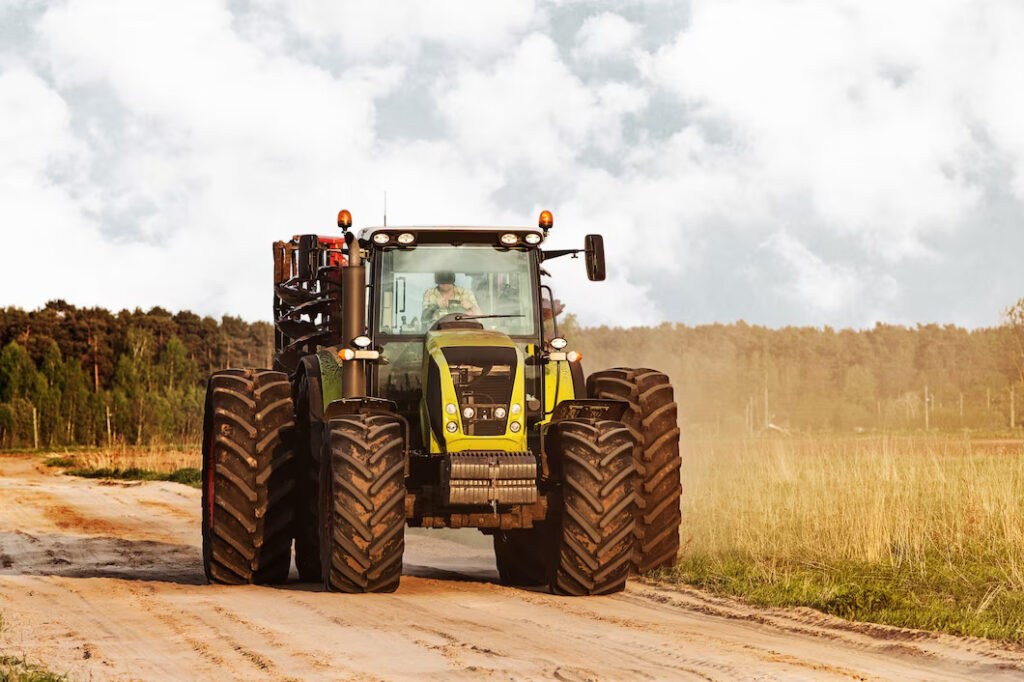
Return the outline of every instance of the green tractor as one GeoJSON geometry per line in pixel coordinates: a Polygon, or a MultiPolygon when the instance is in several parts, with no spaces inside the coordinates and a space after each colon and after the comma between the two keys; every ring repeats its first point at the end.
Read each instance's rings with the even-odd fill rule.
{"type": "Polygon", "coordinates": [[[621,591],[630,572],[643,572],[673,562],[679,548],[680,494],[679,430],[672,388],[666,375],[649,369],[610,369],[584,377],[579,356],[558,333],[554,296],[542,279],[546,260],[583,253],[589,280],[605,278],[603,239],[588,234],[584,249],[546,250],[542,247],[554,221],[546,210],[535,228],[376,227],[354,233],[349,211],[340,212],[341,239],[304,235],[274,245],[275,356],[272,369],[227,369],[211,375],[206,398],[203,457],[203,558],[208,581],[223,584],[281,583],[289,576],[293,539],[299,577],[342,593],[395,591],[401,577],[405,525],[429,528],[476,528],[492,536],[501,583],[508,585],[546,585],[558,595],[597,595],[621,591]]]}

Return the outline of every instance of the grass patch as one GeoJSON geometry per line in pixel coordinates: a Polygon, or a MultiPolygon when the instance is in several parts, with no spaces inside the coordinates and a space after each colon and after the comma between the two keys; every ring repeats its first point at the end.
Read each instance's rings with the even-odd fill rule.
{"type": "Polygon", "coordinates": [[[200,488],[202,483],[201,470],[194,468],[182,468],[169,472],[164,472],[132,467],[123,469],[117,468],[78,468],[67,470],[68,474],[87,478],[102,479],[134,480],[149,481],[166,481],[184,484],[193,487],[200,488]]]}
{"type": "Polygon", "coordinates": [[[836,438],[824,436],[816,438],[695,439],[684,442],[683,547],[678,565],[655,574],[657,578],[736,596],[762,606],[805,606],[850,619],[984,637],[1024,644],[1024,450],[1021,444],[980,444],[962,438],[937,436],[836,438]]]}
{"type": "Polygon", "coordinates": [[[69,469],[75,468],[79,469],[140,470],[169,473],[182,469],[197,468],[201,466],[202,457],[200,449],[195,447],[159,446],[117,446],[112,448],[81,448],[57,450],[36,453],[45,466],[69,469]]]}
{"type": "Polygon", "coordinates": [[[832,565],[803,565],[780,562],[769,559],[753,560],[748,557],[705,557],[685,557],[677,566],[657,572],[656,577],[668,582],[692,585],[709,591],[737,596],[753,604],[770,607],[806,606],[846,619],[943,632],[961,636],[976,636],[1024,644],[1024,592],[1007,590],[1004,576],[980,561],[971,566],[972,574],[964,575],[964,565],[955,566],[938,560],[925,569],[860,563],[832,565]]]}
{"type": "Polygon", "coordinates": [[[28,663],[22,658],[4,655],[0,655],[0,682],[66,682],[68,679],[66,675],[61,675],[48,671],[40,666],[28,663]]]}
{"type": "Polygon", "coordinates": [[[66,468],[75,467],[78,462],[74,457],[66,456],[54,456],[46,459],[44,463],[46,467],[55,468],[66,468]]]}

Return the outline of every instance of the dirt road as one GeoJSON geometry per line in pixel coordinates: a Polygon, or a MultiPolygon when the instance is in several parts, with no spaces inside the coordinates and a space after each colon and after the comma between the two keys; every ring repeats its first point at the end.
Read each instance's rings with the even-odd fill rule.
{"type": "Polygon", "coordinates": [[[615,597],[571,599],[498,586],[490,550],[479,533],[409,532],[401,588],[391,595],[351,596],[325,593],[310,585],[292,584],[282,588],[207,586],[203,580],[200,555],[199,491],[171,483],[108,484],[53,474],[26,457],[0,457],[0,606],[6,627],[0,635],[0,653],[23,657],[81,680],[280,679],[687,679],[1021,679],[1024,675],[1024,652],[1006,650],[990,643],[847,623],[805,610],[757,611],[691,591],[681,592],[635,582],[615,597]]]}

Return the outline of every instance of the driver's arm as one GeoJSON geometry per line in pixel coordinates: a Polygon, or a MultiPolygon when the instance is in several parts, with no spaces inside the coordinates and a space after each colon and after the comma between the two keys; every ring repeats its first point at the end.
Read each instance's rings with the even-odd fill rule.
{"type": "Polygon", "coordinates": [[[424,291],[422,302],[422,319],[424,324],[429,324],[437,319],[440,308],[438,298],[435,293],[437,288],[432,288],[424,291]]]}
{"type": "Polygon", "coordinates": [[[476,315],[482,314],[481,310],[478,304],[474,293],[469,289],[463,289],[462,304],[469,314],[476,315]]]}

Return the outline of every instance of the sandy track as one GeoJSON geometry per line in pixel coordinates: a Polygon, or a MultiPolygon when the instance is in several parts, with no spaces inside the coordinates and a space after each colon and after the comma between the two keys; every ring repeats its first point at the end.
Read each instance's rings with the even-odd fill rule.
{"type": "Polygon", "coordinates": [[[0,652],[24,657],[77,679],[456,679],[460,678],[635,679],[1021,679],[1024,675],[1024,653],[983,642],[845,622],[806,610],[756,610],[694,591],[677,591],[635,582],[615,597],[571,599],[498,586],[490,549],[478,532],[409,532],[402,585],[395,594],[354,596],[323,593],[313,586],[293,584],[280,588],[210,586],[203,584],[199,544],[199,491],[169,483],[111,484],[54,475],[24,457],[0,457],[0,605],[7,627],[0,635],[0,652]]]}

